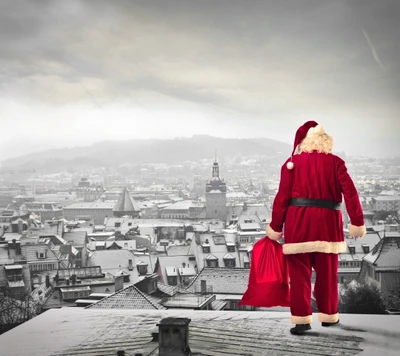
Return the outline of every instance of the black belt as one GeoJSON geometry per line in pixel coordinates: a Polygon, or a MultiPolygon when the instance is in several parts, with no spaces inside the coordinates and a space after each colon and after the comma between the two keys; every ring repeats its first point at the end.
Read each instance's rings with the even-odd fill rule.
{"type": "Polygon", "coordinates": [[[328,208],[326,209],[340,210],[341,208],[341,203],[327,200],[314,199],[302,198],[292,198],[289,203],[290,206],[300,206],[313,207],[328,208]]]}

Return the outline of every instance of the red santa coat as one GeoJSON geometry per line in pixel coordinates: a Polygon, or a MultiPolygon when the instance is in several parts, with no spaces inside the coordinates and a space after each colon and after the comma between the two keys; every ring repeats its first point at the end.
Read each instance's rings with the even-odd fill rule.
{"type": "Polygon", "coordinates": [[[330,153],[320,153],[316,151],[311,152],[303,152],[292,157],[294,169],[287,169],[287,162],[282,166],[279,189],[273,204],[272,219],[266,230],[267,235],[274,240],[279,240],[282,236],[283,227],[285,243],[283,247],[284,254],[292,254],[314,252],[333,253],[337,254],[346,251],[341,210],[316,207],[289,206],[290,198],[306,198],[327,200],[337,202],[342,202],[342,193],[351,222],[349,229],[350,235],[362,237],[366,233],[362,208],[360,202],[358,193],[352,180],[347,171],[345,163],[341,158],[330,153]]]}

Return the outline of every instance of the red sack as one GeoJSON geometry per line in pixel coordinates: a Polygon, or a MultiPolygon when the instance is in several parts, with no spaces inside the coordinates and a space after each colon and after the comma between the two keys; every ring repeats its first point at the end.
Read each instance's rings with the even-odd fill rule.
{"type": "Polygon", "coordinates": [[[251,264],[248,287],[246,291],[238,305],[243,305],[259,307],[268,307],[281,306],[286,307],[290,306],[290,300],[289,277],[287,263],[282,249],[282,245],[278,242],[270,239],[266,236],[254,244],[251,257],[251,264]]]}

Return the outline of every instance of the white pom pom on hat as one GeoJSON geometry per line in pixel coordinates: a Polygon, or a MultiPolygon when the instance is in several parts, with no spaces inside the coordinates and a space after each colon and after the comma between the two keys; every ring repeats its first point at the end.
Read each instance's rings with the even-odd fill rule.
{"type": "Polygon", "coordinates": [[[317,122],[313,121],[308,121],[300,127],[297,131],[295,136],[294,145],[290,160],[290,161],[286,163],[287,169],[291,170],[294,168],[294,164],[292,161],[293,156],[296,149],[298,145],[302,144],[301,143],[307,135],[309,131],[313,131],[313,128],[320,125],[317,122]]]}
{"type": "Polygon", "coordinates": [[[294,166],[293,162],[291,161],[286,164],[286,165],[289,170],[292,170],[294,166]]]}

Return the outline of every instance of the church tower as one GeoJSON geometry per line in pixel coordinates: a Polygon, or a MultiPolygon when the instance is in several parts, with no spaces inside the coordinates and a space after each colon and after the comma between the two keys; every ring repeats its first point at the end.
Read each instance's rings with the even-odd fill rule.
{"type": "Polygon", "coordinates": [[[206,185],[205,189],[206,207],[206,218],[213,219],[218,219],[226,223],[227,217],[227,206],[226,189],[226,185],[224,181],[220,179],[219,172],[219,165],[216,158],[212,167],[212,177],[206,185]]]}

